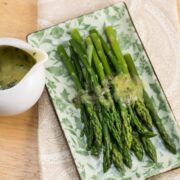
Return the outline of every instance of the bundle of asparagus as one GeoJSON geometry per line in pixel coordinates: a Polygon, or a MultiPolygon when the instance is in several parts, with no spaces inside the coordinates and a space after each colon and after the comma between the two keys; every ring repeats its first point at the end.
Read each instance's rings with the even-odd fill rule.
{"type": "Polygon", "coordinates": [[[70,57],[62,44],[57,47],[58,53],[66,67],[71,77],[75,84],[78,93],[75,101],[81,110],[81,116],[84,127],[82,134],[86,136],[87,142],[87,150],[97,157],[103,150],[103,169],[105,173],[113,163],[117,169],[124,170],[124,164],[131,169],[132,164],[131,155],[131,150],[139,160],[142,161],[144,153],[145,152],[150,159],[156,163],[157,161],[156,149],[150,138],[156,135],[153,131],[153,125],[156,127],[167,149],[173,153],[176,153],[176,147],[172,140],[167,133],[158,115],[150,98],[144,89],[130,54],[123,55],[119,46],[115,32],[112,26],[107,26],[105,29],[105,33],[109,44],[105,41],[101,35],[94,29],[90,31],[88,35],[84,40],[77,29],[72,30],[69,43],[70,57]]]}

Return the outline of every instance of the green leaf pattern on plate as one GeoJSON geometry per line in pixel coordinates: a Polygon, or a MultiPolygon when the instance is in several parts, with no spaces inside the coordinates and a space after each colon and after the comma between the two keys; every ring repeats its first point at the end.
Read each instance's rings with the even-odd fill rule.
{"type": "Polygon", "coordinates": [[[46,65],[46,83],[55,108],[63,129],[68,142],[78,170],[81,177],[81,179],[94,180],[107,179],[105,180],[126,179],[143,179],[168,170],[180,166],[180,144],[179,139],[180,135],[180,131],[157,79],[155,75],[152,67],[134,27],[126,7],[124,3],[120,2],[107,8],[85,15],[38,32],[33,33],[28,36],[28,40],[31,45],[38,47],[46,51],[50,57],[46,65]],[[148,93],[151,97],[159,114],[163,121],[164,125],[168,132],[174,140],[178,149],[176,156],[167,151],[162,143],[161,139],[157,137],[151,138],[157,149],[158,164],[154,164],[145,156],[142,162],[139,162],[133,155],[133,164],[132,169],[126,169],[125,172],[119,172],[113,167],[104,175],[102,167],[102,156],[98,159],[90,155],[86,150],[86,139],[81,136],[81,130],[83,126],[80,119],[80,111],[76,109],[72,102],[73,97],[76,95],[76,90],[74,89],[74,85],[67,73],[66,69],[57,55],[56,50],[57,45],[61,43],[66,46],[70,37],[69,34],[72,28],[78,28],[83,36],[87,35],[89,29],[95,28],[101,32],[103,32],[103,27],[110,24],[113,25],[116,31],[123,53],[130,52],[135,61],[135,64],[142,79],[145,87],[148,93]]]}

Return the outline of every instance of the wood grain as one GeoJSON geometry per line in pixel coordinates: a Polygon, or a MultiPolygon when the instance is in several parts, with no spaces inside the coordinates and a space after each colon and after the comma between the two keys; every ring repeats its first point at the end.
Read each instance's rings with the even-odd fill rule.
{"type": "Polygon", "coordinates": [[[31,32],[36,30],[37,28],[37,0],[0,0],[0,17],[1,21],[0,26],[0,36],[17,37],[15,38],[25,39],[26,35],[31,32]]]}
{"type": "MultiPolygon", "coordinates": [[[[20,115],[11,117],[0,117],[0,179],[7,180],[17,180],[21,179],[24,180],[33,180],[40,179],[39,167],[38,158],[38,144],[37,131],[38,127],[37,105],[28,111],[20,115]]],[[[25,40],[27,34],[37,29],[37,0],[0,0],[0,36],[16,37],[25,40]]]]}

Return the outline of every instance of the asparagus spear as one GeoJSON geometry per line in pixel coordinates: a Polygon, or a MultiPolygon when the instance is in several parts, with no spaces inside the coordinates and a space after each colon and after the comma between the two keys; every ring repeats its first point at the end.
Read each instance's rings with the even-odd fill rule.
{"type": "Polygon", "coordinates": [[[161,119],[159,117],[154,107],[153,103],[148,95],[144,89],[143,95],[146,107],[148,108],[153,120],[153,122],[157,129],[167,149],[169,149],[172,153],[176,154],[176,146],[173,141],[168,134],[163,124],[161,119]]]}
{"type": "MultiPolygon", "coordinates": [[[[96,113],[93,108],[93,105],[88,96],[84,94],[84,95],[81,96],[81,102],[85,107],[88,114],[89,118],[91,121],[95,138],[95,144],[98,150],[99,152],[102,146],[102,129],[101,124],[98,118],[96,113]]],[[[58,49],[58,53],[66,67],[69,73],[75,84],[77,90],[83,93],[85,92],[81,85],[81,83],[78,78],[76,74],[73,66],[71,61],[66,52],[63,46],[61,45],[59,45],[57,51],[58,49]]]]}
{"type": "Polygon", "coordinates": [[[119,44],[116,38],[116,34],[112,26],[107,26],[106,28],[105,26],[105,31],[109,42],[114,53],[117,59],[117,60],[121,66],[122,73],[127,74],[129,73],[128,70],[126,63],[122,54],[121,50],[119,46],[119,44]]]}
{"type": "MultiPolygon", "coordinates": [[[[175,154],[176,152],[176,146],[173,141],[168,134],[164,126],[163,125],[162,121],[159,117],[154,107],[154,105],[144,88],[143,92],[143,96],[144,102],[149,111],[153,121],[153,123],[157,129],[167,149],[168,149],[173,153],[175,154]]],[[[128,66],[129,71],[131,75],[134,80],[138,80],[140,79],[134,63],[130,54],[126,54],[125,57],[126,62],[128,66]]]]}
{"type": "Polygon", "coordinates": [[[86,53],[80,43],[79,44],[76,40],[72,39],[71,38],[70,43],[73,48],[75,52],[78,56],[85,67],[87,71],[90,76],[91,85],[93,86],[96,93],[100,96],[101,92],[101,91],[98,78],[96,74],[89,64],[88,61],[88,59],[86,53]]]}
{"type": "Polygon", "coordinates": [[[90,80],[86,70],[84,69],[86,68],[83,68],[82,64],[81,64],[77,55],[74,51],[72,47],[73,46],[70,46],[71,58],[74,65],[77,70],[77,74],[79,75],[79,80],[83,83],[81,83],[83,88],[86,89],[90,90],[89,91],[91,90],[90,87],[91,89],[90,84],[90,80]]]}
{"type": "Polygon", "coordinates": [[[146,137],[153,137],[157,135],[152,132],[153,131],[148,131],[141,123],[137,117],[133,112],[131,107],[129,105],[128,110],[130,114],[131,123],[134,128],[136,128],[137,132],[146,137]]]}
{"type": "Polygon", "coordinates": [[[103,131],[103,140],[104,138],[103,142],[104,146],[103,157],[103,171],[105,172],[110,168],[111,164],[111,158],[112,144],[109,133],[107,126],[105,123],[102,123],[103,131]]]}
{"type": "Polygon", "coordinates": [[[152,119],[149,113],[149,112],[142,101],[139,99],[135,101],[134,107],[136,112],[139,117],[144,123],[148,128],[148,129],[152,130],[152,119]]]}
{"type": "Polygon", "coordinates": [[[117,147],[115,143],[113,144],[112,153],[112,160],[115,166],[118,170],[124,170],[123,158],[121,153],[117,147]]]}
{"type": "MultiPolygon", "coordinates": [[[[70,47],[70,53],[71,59],[76,71],[76,75],[77,74],[80,81],[80,82],[84,81],[82,71],[80,67],[79,61],[77,60],[78,58],[74,51],[72,47],[70,45],[69,49],[70,47]]],[[[83,88],[85,88],[82,83],[81,84],[83,88]]]]}
{"type": "Polygon", "coordinates": [[[92,150],[91,152],[92,154],[97,155],[98,155],[99,151],[99,147],[95,148],[97,149],[96,152],[97,153],[93,153],[94,151],[93,149],[92,151],[94,136],[93,125],[89,119],[88,113],[84,105],[81,105],[81,118],[84,124],[84,128],[82,132],[82,136],[83,134],[84,133],[87,139],[87,150],[92,150]]]}
{"type": "Polygon", "coordinates": [[[145,137],[144,137],[142,138],[141,138],[145,151],[148,156],[155,162],[157,162],[157,157],[156,150],[150,139],[149,139],[145,137]]]}
{"type": "MultiPolygon", "coordinates": [[[[108,125],[107,127],[106,123],[102,123],[103,129],[103,134],[104,142],[103,140],[104,145],[104,149],[103,154],[104,154],[103,159],[103,171],[105,172],[110,168],[111,162],[111,158],[112,160],[112,161],[118,170],[123,170],[123,164],[122,155],[117,146],[115,142],[113,141],[115,140],[110,139],[110,133],[109,135],[108,125]],[[111,155],[112,153],[112,157],[111,155]]],[[[110,129],[110,130],[112,133],[116,140],[117,142],[116,136],[114,136],[114,132],[110,129]]],[[[102,118],[103,113],[104,114],[102,110],[102,113],[100,115],[102,118]]],[[[122,145],[120,145],[121,150],[122,149],[122,145]]],[[[100,119],[102,119],[103,122],[103,118],[100,119]]],[[[105,121],[107,122],[106,119],[105,121]]],[[[120,137],[119,135],[118,137],[120,137]]],[[[119,144],[118,145],[119,147],[119,144]]]]}
{"type": "Polygon", "coordinates": [[[124,144],[123,151],[123,161],[127,167],[131,168],[132,166],[132,161],[129,147],[128,147],[125,145],[124,144]]]}
{"type": "Polygon", "coordinates": [[[84,47],[85,46],[84,43],[83,39],[80,34],[78,30],[79,29],[74,28],[76,29],[74,29],[71,31],[71,35],[72,39],[73,39],[79,43],[82,44],[80,45],[84,47]]]}
{"type": "Polygon", "coordinates": [[[70,59],[65,51],[64,47],[61,45],[59,45],[57,51],[58,49],[58,53],[61,58],[62,58],[63,62],[65,65],[69,73],[75,84],[76,88],[78,91],[82,90],[81,82],[79,80],[76,74],[75,75],[75,70],[72,64],[70,59]]]}
{"type": "MultiPolygon", "coordinates": [[[[126,118],[126,121],[123,121],[122,128],[122,135],[123,147],[122,151],[123,157],[123,161],[126,165],[127,167],[131,168],[132,166],[132,161],[130,151],[130,149],[132,145],[132,139],[133,141],[132,137],[133,139],[132,134],[132,130],[133,129],[129,128],[129,120],[128,118],[128,122],[126,118]],[[131,139],[131,144],[129,144],[130,141],[128,140],[131,139]],[[130,131],[130,132],[127,131],[131,130],[130,131]]],[[[123,111],[122,112],[123,114],[123,111]]]]}
{"type": "Polygon", "coordinates": [[[86,41],[86,45],[89,46],[91,45],[93,48],[92,59],[96,69],[97,73],[98,76],[101,82],[102,86],[103,86],[107,85],[103,82],[107,79],[105,79],[105,75],[104,70],[105,70],[101,62],[100,62],[95,50],[92,42],[90,37],[87,37],[85,41],[86,41]]]}
{"type": "Polygon", "coordinates": [[[133,133],[133,139],[131,148],[138,159],[138,160],[142,161],[143,155],[143,148],[138,136],[138,135],[134,130],[133,133]]]}
{"type": "Polygon", "coordinates": [[[126,108],[119,99],[118,103],[119,109],[121,109],[122,125],[123,130],[124,132],[122,136],[124,144],[128,149],[130,149],[132,144],[132,129],[130,121],[130,117],[126,108]]]}
{"type": "Polygon", "coordinates": [[[101,42],[97,34],[95,33],[91,33],[90,36],[95,46],[95,48],[99,57],[100,57],[102,63],[106,74],[108,78],[110,75],[111,77],[112,72],[111,74],[111,70],[105,55],[103,49],[102,44],[101,46],[101,42]]]}
{"type": "Polygon", "coordinates": [[[113,53],[107,44],[102,37],[98,32],[96,29],[92,29],[91,31],[90,29],[90,33],[96,33],[98,36],[101,42],[102,46],[104,50],[104,51],[111,61],[115,69],[118,74],[121,73],[121,65],[114,54],[113,53]]]}

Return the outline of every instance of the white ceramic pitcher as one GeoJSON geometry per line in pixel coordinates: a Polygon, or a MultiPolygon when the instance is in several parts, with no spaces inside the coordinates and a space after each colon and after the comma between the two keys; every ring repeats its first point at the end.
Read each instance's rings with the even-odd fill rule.
{"type": "Polygon", "coordinates": [[[31,46],[25,42],[14,38],[0,38],[0,46],[12,46],[20,49],[23,50],[32,55],[36,54],[33,56],[36,61],[36,63],[35,64],[23,78],[23,79],[14,86],[8,89],[2,90],[0,90],[0,116],[9,115],[14,115],[25,111],[34,105],[42,94],[45,84],[44,62],[48,59],[48,57],[46,53],[39,49],[31,46]]]}

